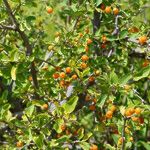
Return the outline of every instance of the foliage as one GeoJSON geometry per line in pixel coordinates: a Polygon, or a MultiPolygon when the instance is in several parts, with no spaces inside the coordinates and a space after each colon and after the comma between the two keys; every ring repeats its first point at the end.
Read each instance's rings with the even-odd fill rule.
{"type": "Polygon", "coordinates": [[[31,0],[0,0],[0,62],[0,149],[12,150],[15,149],[42,149],[65,150],[72,149],[95,150],[135,149],[150,150],[150,144],[150,60],[149,62],[150,54],[150,15],[149,6],[150,4],[148,0],[131,0],[127,1],[103,0],[66,0],[62,1],[58,0],[31,0]]]}

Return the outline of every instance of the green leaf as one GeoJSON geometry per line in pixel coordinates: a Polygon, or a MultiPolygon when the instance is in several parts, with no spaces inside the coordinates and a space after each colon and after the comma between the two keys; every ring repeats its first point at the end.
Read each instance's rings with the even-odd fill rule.
{"type": "Polygon", "coordinates": [[[143,141],[139,141],[138,143],[142,144],[146,150],[150,150],[150,143],[147,143],[143,141]]]}
{"type": "Polygon", "coordinates": [[[110,75],[110,82],[113,84],[117,84],[118,82],[118,76],[117,75],[113,70],[110,75]]]}
{"type": "Polygon", "coordinates": [[[134,81],[138,81],[143,78],[148,77],[148,76],[150,73],[150,65],[142,69],[135,75],[134,80],[134,81]]]}
{"type": "Polygon", "coordinates": [[[109,150],[115,150],[117,149],[109,144],[104,144],[106,149],[109,150]]]}
{"type": "Polygon", "coordinates": [[[78,131],[78,139],[82,140],[81,139],[83,138],[84,134],[84,128],[80,128],[78,131]]]}
{"type": "Polygon", "coordinates": [[[105,94],[103,95],[101,95],[99,102],[98,100],[97,106],[101,107],[102,108],[105,103],[106,99],[107,99],[107,95],[105,94]]]}
{"type": "Polygon", "coordinates": [[[38,148],[43,149],[44,141],[43,143],[44,139],[44,135],[41,134],[37,136],[33,138],[33,139],[35,143],[38,147],[38,148]]]}
{"type": "Polygon", "coordinates": [[[128,30],[124,29],[126,30],[122,30],[120,33],[119,38],[121,39],[125,38],[128,34],[128,30]]]}
{"type": "Polygon", "coordinates": [[[31,117],[34,111],[34,107],[35,109],[34,105],[32,105],[28,107],[25,109],[25,113],[29,116],[27,117],[31,117]]]}
{"type": "Polygon", "coordinates": [[[102,2],[102,0],[96,0],[96,6],[99,6],[102,2]]]}
{"type": "Polygon", "coordinates": [[[54,129],[55,129],[57,133],[61,133],[62,132],[61,125],[65,124],[64,123],[64,120],[60,118],[61,119],[58,119],[56,120],[54,125],[53,128],[54,129]]]}
{"type": "Polygon", "coordinates": [[[86,142],[83,141],[79,143],[79,144],[83,150],[89,150],[90,148],[90,144],[86,142]]]}
{"type": "Polygon", "coordinates": [[[82,74],[83,76],[83,77],[89,74],[90,72],[90,68],[88,68],[84,70],[82,74]]]}
{"type": "Polygon", "coordinates": [[[124,76],[119,79],[119,84],[124,85],[132,78],[132,75],[130,74],[128,74],[124,76]]]}
{"type": "Polygon", "coordinates": [[[69,114],[69,113],[73,112],[76,106],[78,101],[78,97],[76,96],[73,97],[64,104],[61,106],[64,108],[65,112],[65,114],[69,114]]]}
{"type": "Polygon", "coordinates": [[[11,70],[11,78],[14,80],[16,80],[16,72],[17,68],[13,66],[11,70]]]}

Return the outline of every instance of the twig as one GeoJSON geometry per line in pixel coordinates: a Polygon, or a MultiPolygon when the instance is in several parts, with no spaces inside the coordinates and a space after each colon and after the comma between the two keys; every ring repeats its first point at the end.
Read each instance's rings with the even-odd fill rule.
{"type": "Polygon", "coordinates": [[[126,120],[127,118],[124,117],[123,120],[123,125],[122,134],[122,138],[123,142],[122,140],[122,145],[121,150],[124,150],[125,148],[125,132],[126,120]]]}
{"type": "Polygon", "coordinates": [[[7,26],[2,24],[0,24],[0,29],[15,30],[15,26],[9,26],[11,25],[7,26]]]}
{"type": "Polygon", "coordinates": [[[115,17],[115,28],[112,34],[113,35],[118,35],[119,33],[119,29],[118,22],[119,18],[124,18],[122,16],[118,15],[115,17]]]}
{"type": "Polygon", "coordinates": [[[138,92],[134,89],[133,90],[133,91],[140,100],[141,100],[142,104],[145,104],[146,103],[144,99],[141,97],[140,97],[138,92]]]}

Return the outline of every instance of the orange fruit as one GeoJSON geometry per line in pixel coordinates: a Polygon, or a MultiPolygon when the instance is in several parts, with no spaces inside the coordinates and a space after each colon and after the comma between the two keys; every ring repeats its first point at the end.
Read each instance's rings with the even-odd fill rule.
{"type": "Polygon", "coordinates": [[[110,109],[113,113],[116,109],[117,109],[115,105],[112,105],[110,109]]]}
{"type": "Polygon", "coordinates": [[[18,141],[16,144],[17,147],[19,148],[23,146],[23,142],[22,141],[18,141]]]}
{"type": "Polygon", "coordinates": [[[56,71],[60,71],[62,69],[58,66],[56,66],[55,69],[56,71]]]}
{"type": "Polygon", "coordinates": [[[81,57],[82,61],[86,61],[90,59],[89,58],[87,55],[84,55],[81,57]]]}
{"type": "Polygon", "coordinates": [[[88,52],[89,51],[89,47],[87,46],[85,46],[85,51],[88,52]]]}
{"type": "Polygon", "coordinates": [[[96,76],[100,75],[100,71],[99,70],[95,70],[95,74],[96,76]]]}
{"type": "Polygon", "coordinates": [[[61,125],[61,129],[63,132],[66,128],[66,125],[64,124],[61,125]]]}
{"type": "Polygon", "coordinates": [[[131,33],[135,33],[139,32],[139,29],[136,27],[132,27],[128,29],[128,32],[131,33]]]}
{"type": "Polygon", "coordinates": [[[70,135],[70,132],[67,128],[66,133],[66,135],[70,135]]]}
{"type": "Polygon", "coordinates": [[[83,62],[81,64],[81,68],[83,69],[87,68],[87,64],[83,62]]]}
{"type": "Polygon", "coordinates": [[[59,74],[58,73],[54,73],[53,76],[54,79],[58,79],[59,78],[59,74]]]}
{"type": "Polygon", "coordinates": [[[142,111],[141,108],[136,108],[135,110],[135,114],[139,115],[141,112],[142,111]]]}
{"type": "Polygon", "coordinates": [[[102,37],[102,41],[104,44],[107,40],[107,38],[104,34],[102,37]]]}
{"type": "Polygon", "coordinates": [[[61,87],[64,87],[65,85],[65,81],[63,80],[62,79],[59,83],[61,87]]]}
{"type": "Polygon", "coordinates": [[[87,40],[87,45],[91,44],[93,41],[90,39],[87,40]]]}
{"type": "Polygon", "coordinates": [[[150,61],[146,60],[145,60],[142,65],[143,67],[147,67],[150,63],[150,61]]]}
{"type": "Polygon", "coordinates": [[[118,15],[119,13],[119,9],[118,8],[114,8],[113,11],[114,15],[118,15]]]}
{"type": "Polygon", "coordinates": [[[111,6],[106,6],[105,11],[105,13],[109,14],[110,12],[111,14],[111,6]]]}
{"type": "Polygon", "coordinates": [[[42,107],[43,110],[47,110],[48,108],[48,104],[43,104],[42,107]]]}
{"type": "Polygon", "coordinates": [[[89,108],[89,110],[94,111],[96,108],[96,106],[94,105],[90,105],[89,108]]]}
{"type": "Polygon", "coordinates": [[[134,140],[133,137],[131,137],[128,139],[132,142],[134,140]]]}
{"type": "Polygon", "coordinates": [[[32,76],[29,76],[28,80],[30,81],[34,80],[32,78],[32,76]]]}
{"type": "Polygon", "coordinates": [[[83,37],[83,33],[79,33],[79,36],[82,37],[83,37]]]}
{"type": "Polygon", "coordinates": [[[136,122],[140,119],[138,117],[131,117],[132,121],[136,122]]]}
{"type": "Polygon", "coordinates": [[[122,144],[124,139],[122,138],[124,137],[120,137],[118,140],[118,145],[121,145],[122,144]]]}
{"type": "Polygon", "coordinates": [[[90,82],[94,82],[95,81],[95,77],[94,76],[90,76],[88,80],[90,82]]]}
{"type": "Polygon", "coordinates": [[[91,99],[90,95],[86,95],[85,100],[86,101],[90,101],[91,99]]]}
{"type": "Polygon", "coordinates": [[[47,9],[47,13],[50,14],[53,12],[53,8],[49,7],[47,9]]]}
{"type": "Polygon", "coordinates": [[[147,36],[141,36],[140,38],[139,36],[138,42],[139,40],[139,44],[143,45],[144,44],[147,42],[147,36]]]}
{"type": "Polygon", "coordinates": [[[65,69],[67,74],[71,73],[71,69],[72,68],[68,67],[65,69]]]}
{"type": "Polygon", "coordinates": [[[103,10],[105,10],[106,6],[102,3],[100,5],[100,9],[103,10]]]}
{"type": "Polygon", "coordinates": [[[107,110],[106,117],[107,119],[111,119],[113,114],[113,112],[109,110],[108,112],[107,110]]]}
{"type": "Polygon", "coordinates": [[[133,115],[134,111],[135,112],[134,108],[128,108],[125,112],[125,116],[129,117],[129,116],[133,115]]]}
{"type": "Polygon", "coordinates": [[[71,78],[75,80],[76,78],[77,80],[77,75],[75,73],[74,76],[73,74],[71,78]]]}
{"type": "Polygon", "coordinates": [[[90,148],[90,150],[98,150],[98,146],[94,144],[92,144],[90,148]]]}
{"type": "Polygon", "coordinates": [[[55,37],[59,37],[61,33],[60,32],[56,32],[55,35],[55,37]]]}
{"type": "Polygon", "coordinates": [[[97,99],[95,98],[92,100],[95,104],[97,101],[97,99]]]}
{"type": "Polygon", "coordinates": [[[60,78],[65,78],[66,76],[67,75],[63,72],[60,73],[60,78]]]}
{"type": "Polygon", "coordinates": [[[101,46],[102,49],[106,49],[106,44],[103,43],[101,46]]]}
{"type": "Polygon", "coordinates": [[[143,117],[139,117],[138,121],[139,121],[140,124],[143,124],[144,122],[144,118],[143,117]]]}

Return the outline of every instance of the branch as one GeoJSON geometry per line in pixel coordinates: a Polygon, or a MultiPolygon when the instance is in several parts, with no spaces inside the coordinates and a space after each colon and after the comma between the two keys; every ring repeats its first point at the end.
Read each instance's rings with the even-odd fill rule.
{"type": "Polygon", "coordinates": [[[29,42],[29,40],[27,36],[24,32],[20,30],[19,23],[18,23],[16,18],[15,17],[11,8],[7,0],[3,0],[4,3],[9,16],[13,24],[13,26],[15,26],[16,31],[19,33],[23,41],[26,48],[27,49],[26,54],[28,56],[32,54],[32,48],[29,42]]]}
{"type": "Polygon", "coordinates": [[[118,35],[119,33],[119,29],[118,22],[119,18],[124,18],[122,16],[118,15],[115,17],[115,28],[112,34],[113,35],[118,35]]]}
{"type": "Polygon", "coordinates": [[[124,150],[125,148],[125,130],[126,122],[126,118],[124,116],[123,121],[123,123],[122,136],[123,141],[122,144],[121,150],[124,150]]]}
{"type": "Polygon", "coordinates": [[[14,25],[12,26],[8,26],[1,24],[0,25],[0,29],[15,30],[15,26],[14,25]]]}
{"type": "MultiPolygon", "coordinates": [[[[22,32],[19,26],[19,23],[18,23],[16,18],[15,17],[11,8],[7,0],[3,0],[4,3],[9,16],[12,22],[15,27],[15,29],[20,35],[24,43],[24,45],[26,48],[26,55],[29,56],[32,54],[32,46],[30,44],[29,40],[27,36],[24,32],[23,30],[22,32]]],[[[37,76],[35,66],[33,61],[31,64],[31,74],[33,79],[33,83],[36,88],[38,89],[39,86],[38,85],[37,76]]]]}

